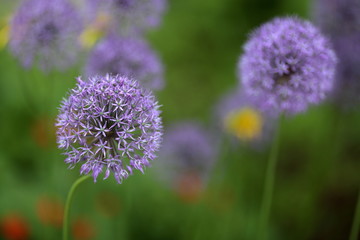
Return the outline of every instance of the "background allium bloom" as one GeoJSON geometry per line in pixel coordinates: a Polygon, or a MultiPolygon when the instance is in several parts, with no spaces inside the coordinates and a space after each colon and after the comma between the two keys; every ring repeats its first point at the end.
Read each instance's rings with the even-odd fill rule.
{"type": "Polygon", "coordinates": [[[161,22],[163,13],[166,8],[167,3],[166,0],[87,0],[88,2],[89,15],[95,16],[103,11],[112,16],[112,21],[113,29],[117,29],[124,33],[132,32],[141,32],[147,29],[157,27],[161,22]]]}
{"type": "Polygon", "coordinates": [[[316,22],[323,31],[331,36],[337,36],[345,33],[358,32],[360,31],[360,1],[356,0],[314,0],[314,16],[316,22]]]}
{"type": "Polygon", "coordinates": [[[360,1],[356,0],[316,0],[314,7],[314,18],[324,32],[331,37],[335,50],[339,59],[339,63],[337,69],[336,84],[334,88],[334,100],[344,107],[353,106],[360,101],[360,70],[359,66],[360,62],[360,49],[359,45],[360,41],[360,1]]]}
{"type": "Polygon", "coordinates": [[[255,30],[244,47],[244,53],[240,60],[238,68],[243,87],[247,94],[258,100],[263,99],[261,108],[290,113],[295,113],[306,110],[309,104],[315,104],[320,102],[333,87],[336,64],[336,56],[327,39],[310,22],[291,17],[285,18],[277,18],[255,30]]]}
{"type": "Polygon", "coordinates": [[[76,60],[78,55],[79,49],[77,42],[77,38],[82,29],[82,24],[79,16],[71,4],[65,0],[27,0],[22,3],[11,22],[10,46],[13,54],[19,58],[24,67],[29,67],[37,62],[43,70],[58,69],[63,69],[73,64],[76,60]]]}
{"type": "Polygon", "coordinates": [[[85,71],[88,76],[98,75],[102,75],[107,73],[124,75],[133,77],[140,81],[140,83],[143,87],[151,89],[161,89],[163,86],[163,70],[161,62],[155,53],[145,41],[139,38],[127,38],[110,35],[96,45],[89,57],[85,71]]]}
{"type": "Polygon", "coordinates": [[[252,101],[253,99],[249,97],[241,90],[237,90],[229,93],[222,97],[216,106],[215,113],[215,121],[222,130],[242,141],[253,142],[257,144],[269,139],[272,134],[276,117],[268,112],[265,112],[260,109],[257,104],[252,101]]]}
{"type": "Polygon", "coordinates": [[[212,167],[216,157],[216,149],[210,135],[199,124],[192,122],[184,122],[171,126],[165,133],[164,138],[164,142],[159,155],[159,159],[161,162],[161,170],[163,170],[162,175],[171,180],[172,184],[179,188],[182,182],[189,177],[193,179],[201,180],[203,182],[207,177],[212,167]]]}
{"type": "Polygon", "coordinates": [[[108,177],[112,171],[118,184],[136,169],[144,173],[144,167],[149,166],[149,160],[153,160],[161,142],[162,128],[159,107],[153,95],[149,92],[139,87],[137,81],[119,75],[115,76],[108,75],[104,77],[97,76],[86,81],[78,80],[78,84],[71,92],[70,96],[63,101],[57,121],[58,131],[58,140],[59,148],[67,149],[65,162],[69,164],[71,168],[78,164],[82,164],[81,174],[88,174],[91,170],[95,182],[100,173],[105,169],[104,180],[108,177]]]}
{"type": "Polygon", "coordinates": [[[337,68],[336,80],[334,89],[333,96],[337,103],[346,108],[351,108],[358,105],[360,102],[360,70],[359,66],[360,62],[360,32],[352,34],[344,35],[333,38],[334,47],[336,51],[339,61],[337,68]]]}

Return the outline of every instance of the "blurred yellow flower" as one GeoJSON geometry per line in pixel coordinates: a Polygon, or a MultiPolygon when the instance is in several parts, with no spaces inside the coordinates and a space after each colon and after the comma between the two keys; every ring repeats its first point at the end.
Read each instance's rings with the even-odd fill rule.
{"type": "Polygon", "coordinates": [[[252,108],[246,107],[236,111],[229,113],[225,120],[225,127],[228,132],[243,140],[253,140],[261,136],[262,129],[263,123],[263,119],[261,113],[252,108]]]}
{"type": "Polygon", "coordinates": [[[99,13],[95,21],[86,28],[85,29],[79,37],[80,44],[85,48],[92,48],[96,43],[99,39],[101,39],[106,32],[109,25],[110,19],[109,15],[103,13],[99,13]]]}
{"type": "Polygon", "coordinates": [[[99,29],[95,29],[90,27],[87,27],[82,33],[79,38],[81,45],[85,48],[89,48],[93,47],[98,40],[102,37],[103,33],[99,29]]]}
{"type": "Polygon", "coordinates": [[[8,16],[2,19],[1,18],[0,25],[0,49],[4,48],[7,44],[9,39],[9,32],[10,28],[9,25],[9,21],[10,17],[8,16]]]}

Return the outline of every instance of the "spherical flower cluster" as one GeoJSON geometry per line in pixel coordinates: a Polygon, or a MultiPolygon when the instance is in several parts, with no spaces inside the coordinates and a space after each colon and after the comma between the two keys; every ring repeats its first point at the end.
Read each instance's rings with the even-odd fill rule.
{"type": "Polygon", "coordinates": [[[19,58],[24,67],[29,67],[37,62],[43,70],[57,69],[61,70],[72,65],[76,61],[79,51],[79,47],[77,43],[77,38],[82,29],[82,25],[80,17],[71,4],[66,0],[28,0],[23,2],[15,14],[11,22],[10,47],[14,55],[19,58]]]}
{"type": "Polygon", "coordinates": [[[360,37],[360,1],[356,0],[316,0],[314,7],[314,16],[316,21],[324,32],[330,36],[339,60],[336,79],[336,84],[334,88],[333,97],[336,103],[347,108],[355,105],[360,102],[360,70],[358,66],[360,59],[360,49],[359,45],[360,37]]]}
{"type": "Polygon", "coordinates": [[[247,96],[243,91],[239,90],[237,91],[233,91],[225,95],[216,106],[216,121],[224,131],[242,141],[258,143],[266,141],[273,131],[276,117],[268,112],[262,111],[252,99],[247,96]]]}
{"type": "Polygon", "coordinates": [[[157,90],[162,88],[164,84],[163,75],[163,70],[161,62],[155,53],[145,41],[139,38],[134,37],[130,38],[119,37],[114,35],[110,35],[101,41],[94,49],[90,55],[85,70],[86,74],[90,76],[109,73],[114,74],[120,74],[133,77],[140,81],[140,84],[145,88],[157,90]]]}
{"type": "Polygon", "coordinates": [[[72,169],[76,164],[82,164],[80,172],[85,175],[91,172],[95,182],[100,173],[104,171],[104,180],[112,173],[119,184],[132,173],[134,169],[144,172],[144,168],[149,165],[160,145],[162,134],[162,126],[158,104],[150,92],[139,87],[137,81],[119,75],[113,76],[107,75],[103,77],[97,76],[84,81],[78,78],[78,84],[71,92],[69,97],[62,102],[57,122],[58,132],[57,130],[59,148],[66,149],[66,161],[72,169]]]}
{"type": "Polygon", "coordinates": [[[89,14],[95,16],[101,12],[105,12],[111,16],[112,16],[112,21],[113,29],[117,29],[124,33],[133,32],[141,32],[147,29],[156,27],[160,24],[164,10],[166,9],[166,0],[88,0],[89,14]]]}
{"type": "Polygon", "coordinates": [[[184,181],[184,178],[191,176],[191,179],[195,179],[203,181],[205,180],[213,166],[216,156],[216,150],[210,136],[198,123],[190,122],[183,122],[172,126],[165,132],[164,139],[164,143],[159,155],[159,159],[161,162],[161,166],[163,169],[163,175],[167,178],[169,178],[172,183],[176,187],[184,181]]]}
{"type": "Polygon", "coordinates": [[[344,108],[351,108],[357,105],[360,101],[360,70],[359,66],[360,60],[360,35],[359,33],[350,34],[346,36],[340,36],[333,39],[334,47],[337,53],[339,59],[339,63],[337,69],[336,80],[333,93],[333,97],[337,104],[344,108]]]}
{"type": "Polygon", "coordinates": [[[335,37],[343,34],[347,34],[353,32],[360,32],[360,1],[356,0],[315,0],[314,3],[314,16],[316,22],[319,26],[325,33],[335,37]]]}
{"type": "Polygon", "coordinates": [[[325,98],[328,93],[332,90],[337,59],[334,52],[331,48],[328,40],[310,22],[301,20],[293,17],[277,18],[255,30],[246,44],[244,48],[244,53],[240,60],[238,68],[243,88],[247,94],[261,102],[263,109],[289,113],[296,113],[306,110],[309,104],[314,104],[318,103],[325,98]]]}

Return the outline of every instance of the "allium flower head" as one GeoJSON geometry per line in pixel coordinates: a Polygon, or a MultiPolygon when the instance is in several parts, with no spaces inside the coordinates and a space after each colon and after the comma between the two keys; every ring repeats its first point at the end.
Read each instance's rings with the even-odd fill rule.
{"type": "Polygon", "coordinates": [[[49,70],[54,68],[60,70],[72,65],[76,60],[79,51],[79,47],[77,43],[77,38],[82,29],[82,24],[78,14],[70,3],[66,0],[25,0],[20,6],[12,20],[10,38],[10,46],[13,54],[19,58],[24,67],[29,67],[37,62],[43,70],[49,70]]]}
{"type": "Polygon", "coordinates": [[[336,78],[336,84],[334,88],[333,97],[337,104],[347,108],[348,107],[356,106],[360,101],[360,68],[358,67],[360,62],[360,49],[359,45],[360,39],[360,1],[356,0],[316,0],[314,7],[314,16],[316,21],[324,32],[330,36],[339,60],[336,78]]]}
{"type": "Polygon", "coordinates": [[[310,103],[316,104],[324,99],[333,86],[336,64],[336,56],[334,52],[331,48],[328,40],[309,22],[292,17],[277,18],[255,30],[244,47],[244,53],[240,60],[238,68],[243,88],[247,94],[261,102],[263,109],[289,113],[294,113],[305,111],[310,103]]]}
{"type": "Polygon", "coordinates": [[[162,88],[164,84],[163,77],[163,70],[161,62],[155,53],[145,41],[139,38],[131,37],[121,37],[113,35],[110,35],[101,41],[93,50],[88,60],[85,71],[88,76],[110,73],[113,74],[119,74],[133,77],[140,81],[140,84],[145,88],[157,90],[162,88]]]}
{"type": "Polygon", "coordinates": [[[156,27],[160,24],[164,10],[166,9],[166,0],[88,0],[89,14],[95,16],[100,13],[105,12],[112,16],[113,29],[117,29],[124,33],[133,32],[141,32],[147,29],[156,27]]]}
{"type": "Polygon", "coordinates": [[[198,123],[190,122],[183,122],[172,126],[165,132],[164,139],[164,144],[160,151],[159,158],[162,164],[160,166],[164,168],[163,175],[169,175],[164,177],[169,177],[171,181],[177,188],[184,180],[185,176],[187,180],[189,176],[193,179],[204,181],[211,170],[216,157],[216,150],[209,134],[198,123]]]}
{"type": "Polygon", "coordinates": [[[84,81],[79,78],[77,86],[70,92],[70,96],[62,102],[59,115],[57,120],[59,148],[65,149],[67,157],[65,161],[71,168],[78,164],[82,164],[80,172],[85,175],[91,171],[95,182],[100,173],[104,171],[104,179],[106,179],[112,171],[118,183],[132,174],[134,169],[144,172],[144,168],[149,165],[160,145],[162,133],[162,126],[158,104],[151,93],[139,87],[137,81],[119,75],[113,76],[107,75],[103,77],[97,76],[84,81]]]}
{"type": "Polygon", "coordinates": [[[360,32],[352,34],[346,35],[333,38],[333,43],[339,59],[339,63],[337,69],[336,80],[334,89],[332,98],[333,97],[337,104],[345,108],[352,108],[360,103],[360,70],[359,66],[360,60],[360,32]]]}
{"type": "Polygon", "coordinates": [[[316,22],[323,31],[331,36],[338,36],[345,33],[356,32],[360,32],[360,1],[356,0],[314,0],[314,16],[316,22]]]}
{"type": "Polygon", "coordinates": [[[247,96],[243,91],[235,91],[227,94],[222,98],[216,106],[216,121],[224,131],[242,141],[249,142],[257,142],[267,140],[269,133],[271,133],[274,127],[276,116],[272,115],[268,112],[262,111],[252,99],[247,96]]]}

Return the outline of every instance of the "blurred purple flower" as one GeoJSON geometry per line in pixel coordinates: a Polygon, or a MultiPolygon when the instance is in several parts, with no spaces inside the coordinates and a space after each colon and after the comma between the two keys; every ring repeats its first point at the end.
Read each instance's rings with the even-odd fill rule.
{"type": "Polygon", "coordinates": [[[358,33],[350,34],[346,36],[345,35],[333,38],[334,45],[337,55],[339,59],[339,63],[337,68],[337,72],[335,85],[333,93],[333,97],[337,104],[341,105],[340,106],[348,109],[353,107],[360,103],[360,67],[359,69],[360,61],[360,32],[358,33]]]}
{"type": "Polygon", "coordinates": [[[239,62],[238,69],[244,91],[250,96],[262,103],[261,108],[267,110],[290,113],[294,113],[305,111],[309,104],[316,104],[323,100],[332,89],[333,85],[337,59],[335,54],[326,38],[310,22],[301,20],[294,17],[288,17],[284,18],[277,18],[263,25],[254,31],[250,38],[244,47],[244,53],[239,62]]]}
{"type": "Polygon", "coordinates": [[[159,106],[154,97],[149,91],[141,89],[136,81],[119,75],[115,76],[107,75],[103,77],[98,76],[91,78],[87,81],[82,81],[79,77],[77,86],[72,90],[68,99],[63,100],[57,122],[58,132],[57,130],[59,148],[66,149],[66,161],[72,169],[77,163],[82,163],[80,174],[88,174],[91,170],[95,182],[98,175],[105,170],[103,179],[107,179],[112,171],[119,184],[137,169],[144,173],[144,168],[150,165],[149,161],[155,158],[155,153],[160,145],[162,134],[162,125],[160,115],[159,106]]]}
{"type": "Polygon", "coordinates": [[[157,27],[161,22],[163,13],[167,6],[166,0],[87,0],[88,6],[88,13],[92,18],[96,18],[96,15],[100,13],[105,13],[109,14],[112,18],[112,30],[118,30],[123,33],[140,33],[147,29],[157,27]]]}
{"type": "Polygon", "coordinates": [[[334,100],[343,107],[347,108],[351,107],[360,102],[360,70],[359,66],[360,62],[360,48],[359,44],[360,40],[360,1],[356,0],[316,0],[314,6],[314,16],[316,21],[324,32],[325,33],[330,36],[339,60],[337,71],[336,80],[333,95],[334,100]]]}
{"type": "Polygon", "coordinates": [[[161,168],[165,177],[171,180],[172,184],[177,185],[185,177],[195,174],[203,181],[207,178],[216,158],[217,151],[213,141],[211,140],[211,136],[198,123],[192,122],[181,122],[174,125],[165,131],[164,139],[164,143],[159,154],[159,159],[161,162],[161,168]]]}
{"type": "Polygon", "coordinates": [[[85,71],[88,76],[101,75],[108,73],[113,74],[119,74],[133,77],[137,79],[143,87],[150,89],[157,90],[162,89],[164,84],[163,75],[163,69],[160,60],[155,53],[145,41],[139,38],[127,38],[111,35],[99,42],[93,50],[87,62],[85,69],[85,71]]]}
{"type": "Polygon", "coordinates": [[[79,51],[79,47],[77,39],[82,29],[82,25],[80,17],[71,4],[66,0],[25,0],[20,6],[14,16],[11,23],[10,43],[10,47],[14,55],[19,58],[23,66],[27,68],[36,63],[40,65],[41,69],[46,70],[56,69],[61,70],[74,64],[77,59],[79,51]]]}
{"type": "Polygon", "coordinates": [[[352,32],[360,32],[360,0],[314,0],[314,12],[315,22],[317,23],[324,33],[334,37],[344,34],[348,34],[352,32]]]}

